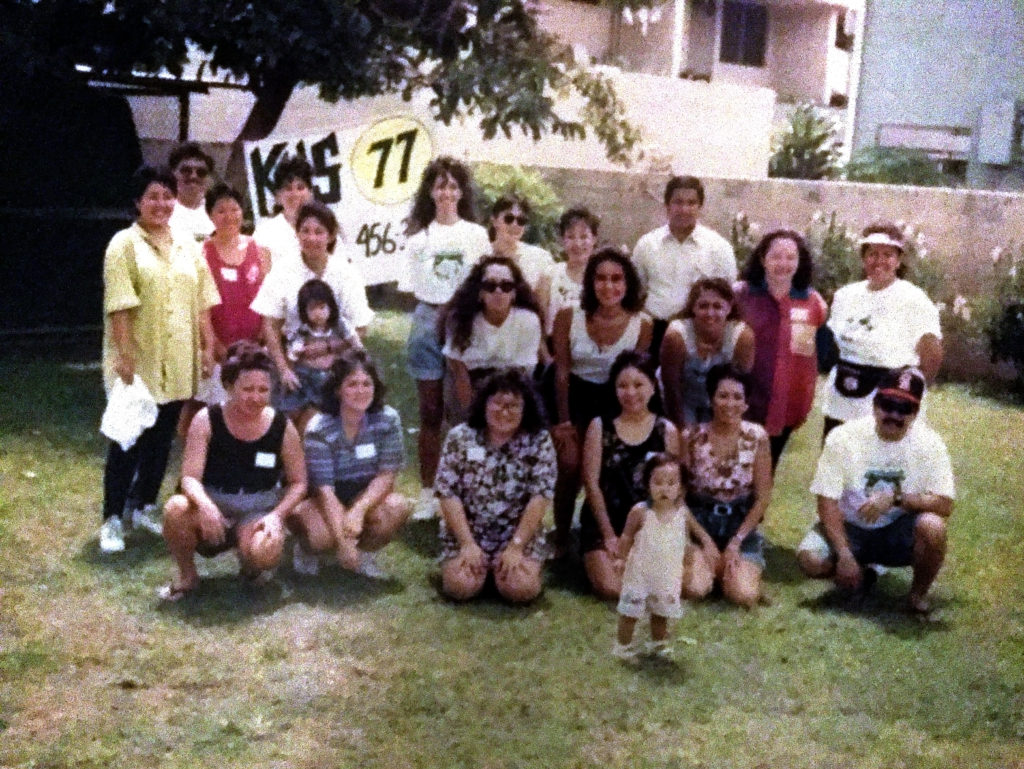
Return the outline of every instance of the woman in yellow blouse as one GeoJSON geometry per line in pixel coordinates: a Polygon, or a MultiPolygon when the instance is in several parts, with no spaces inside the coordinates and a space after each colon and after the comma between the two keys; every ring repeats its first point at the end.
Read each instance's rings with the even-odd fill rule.
{"type": "Polygon", "coordinates": [[[117,442],[110,443],[104,475],[104,521],[100,533],[100,549],[106,553],[124,550],[124,521],[158,532],[160,524],[151,517],[163,477],[179,414],[184,402],[194,395],[200,374],[209,374],[213,360],[213,335],[208,311],[220,301],[215,285],[197,244],[176,238],[169,225],[176,194],[176,178],[167,170],[142,167],[132,178],[132,195],[138,215],[134,224],[114,235],[104,255],[104,330],[103,363],[105,387],[109,393],[118,378],[129,385],[137,378],[146,386],[159,408],[156,424],[146,430],[126,452],[117,442]]]}

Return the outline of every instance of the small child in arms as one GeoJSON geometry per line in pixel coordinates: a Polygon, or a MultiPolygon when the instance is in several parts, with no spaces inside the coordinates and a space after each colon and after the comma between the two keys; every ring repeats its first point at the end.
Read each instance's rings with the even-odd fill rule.
{"type": "Polygon", "coordinates": [[[317,278],[304,283],[298,294],[298,311],[302,323],[287,339],[286,357],[294,365],[294,372],[300,383],[299,388],[282,396],[276,406],[291,415],[301,431],[320,405],[322,388],[329,375],[331,366],[342,353],[350,349],[363,347],[359,337],[345,319],[340,316],[336,299],[329,285],[317,278]]]}
{"type": "Polygon", "coordinates": [[[637,620],[649,615],[652,641],[648,644],[648,652],[660,657],[667,657],[670,651],[668,640],[668,618],[679,618],[683,612],[680,600],[684,555],[689,529],[693,528],[692,516],[685,504],[681,465],[676,458],[666,453],[656,453],[644,464],[644,482],[648,489],[649,499],[634,506],[630,512],[619,542],[619,552],[625,563],[620,598],[617,609],[619,616],[616,642],[613,648],[614,656],[629,661],[636,658],[638,650],[633,638],[637,620]]]}

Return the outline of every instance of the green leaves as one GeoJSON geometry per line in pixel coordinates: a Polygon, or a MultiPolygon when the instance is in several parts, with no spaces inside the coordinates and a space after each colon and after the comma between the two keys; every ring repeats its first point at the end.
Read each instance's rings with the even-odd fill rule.
{"type": "Polygon", "coordinates": [[[840,144],[836,126],[829,116],[810,104],[803,103],[796,106],[791,115],[787,129],[773,139],[774,152],[769,162],[769,176],[802,179],[825,179],[834,177],[838,171],[839,151],[840,144]]]}
{"type": "Polygon", "coordinates": [[[157,72],[162,69],[181,76],[191,43],[205,53],[212,74],[227,72],[248,85],[258,99],[241,136],[258,139],[273,129],[292,89],[300,83],[319,85],[321,98],[332,100],[399,92],[407,100],[417,90],[430,89],[436,118],[447,124],[457,115],[480,115],[480,129],[487,138],[519,128],[536,140],[546,133],[581,139],[592,129],[614,161],[626,162],[640,137],[627,121],[610,82],[601,75],[565,68],[569,50],[538,28],[532,0],[421,0],[228,0],[213,5],[202,0],[117,0],[16,0],[8,28],[0,31],[0,60],[16,61],[23,70],[39,66],[64,77],[74,77],[74,64],[85,64],[102,73],[157,72]],[[558,113],[554,93],[582,94],[584,103],[579,119],[558,113]]]}

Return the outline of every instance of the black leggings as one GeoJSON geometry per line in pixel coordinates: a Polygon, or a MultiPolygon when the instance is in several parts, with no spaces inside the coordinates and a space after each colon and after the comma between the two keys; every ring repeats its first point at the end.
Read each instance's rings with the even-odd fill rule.
{"type": "Polygon", "coordinates": [[[118,443],[110,441],[104,474],[104,497],[103,514],[104,520],[115,515],[122,515],[128,505],[135,510],[156,502],[166,469],[170,450],[184,401],[172,401],[158,406],[158,415],[155,424],[146,430],[127,451],[122,450],[118,443]]]}

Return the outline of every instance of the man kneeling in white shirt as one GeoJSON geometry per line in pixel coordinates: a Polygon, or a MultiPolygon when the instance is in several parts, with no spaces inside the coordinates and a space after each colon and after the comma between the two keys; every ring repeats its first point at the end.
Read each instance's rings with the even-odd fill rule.
{"type": "Polygon", "coordinates": [[[818,521],[800,544],[797,555],[801,570],[810,577],[832,578],[839,587],[852,591],[868,589],[877,575],[870,566],[912,566],[913,574],[907,605],[912,612],[927,613],[931,607],[926,595],[942,565],[946,550],[946,523],[953,510],[954,481],[948,452],[940,436],[924,423],[915,423],[926,383],[919,369],[909,367],[892,371],[881,380],[873,402],[873,415],[841,424],[828,435],[810,490],[817,495],[818,521]]]}

